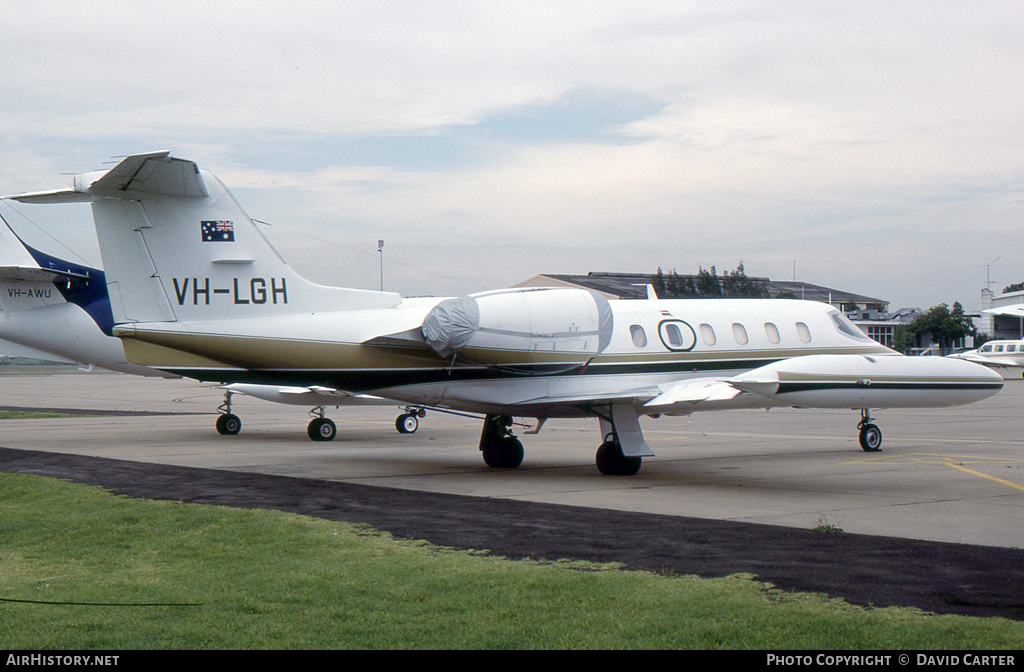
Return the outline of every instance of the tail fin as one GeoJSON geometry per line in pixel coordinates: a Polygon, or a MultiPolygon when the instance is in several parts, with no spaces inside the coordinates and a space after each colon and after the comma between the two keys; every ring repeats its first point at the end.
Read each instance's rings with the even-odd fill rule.
{"type": "Polygon", "coordinates": [[[167,375],[127,362],[121,341],[110,335],[113,324],[103,271],[52,257],[25,244],[0,216],[0,338],[43,353],[42,358],[93,364],[112,370],[139,375],[167,375]]]}
{"type": "Polygon", "coordinates": [[[347,310],[390,307],[400,303],[398,294],[321,286],[304,279],[288,266],[217,177],[200,170],[194,162],[170,156],[169,151],[129,156],[111,170],[75,176],[70,189],[10,196],[22,202],[43,203],[91,201],[115,323],[185,321],[209,319],[264,317],[329,310],[347,310]]]}

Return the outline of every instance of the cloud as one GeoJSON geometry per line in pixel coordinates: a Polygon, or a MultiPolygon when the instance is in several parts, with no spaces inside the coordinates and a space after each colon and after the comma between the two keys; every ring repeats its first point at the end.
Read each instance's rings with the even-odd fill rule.
{"type": "MultiPolygon", "coordinates": [[[[1015,3],[991,2],[981,7],[915,2],[670,3],[524,2],[498,6],[469,2],[289,3],[251,2],[79,3],[44,0],[8,6],[0,17],[0,87],[0,192],[64,186],[62,173],[95,170],[110,155],[168,148],[222,177],[253,216],[302,233],[276,239],[296,263],[321,276],[338,277],[340,254],[355,278],[377,275],[375,264],[360,272],[361,257],[383,236],[407,280],[401,291],[462,292],[455,276],[483,286],[509,284],[534,273],[559,271],[732,268],[742,260],[750,274],[790,277],[794,262],[806,280],[922,306],[955,300],[976,307],[978,283],[967,283],[947,296],[950,275],[969,276],[1003,253],[1002,245],[1020,230],[1020,194],[1024,189],[1024,129],[1017,92],[1024,89],[1024,17],[1015,3]],[[303,235],[361,250],[349,252],[303,235]],[[431,272],[416,280],[417,265],[431,272]]],[[[1013,248],[993,268],[1000,286],[1020,280],[1024,250],[1013,248]]]]}

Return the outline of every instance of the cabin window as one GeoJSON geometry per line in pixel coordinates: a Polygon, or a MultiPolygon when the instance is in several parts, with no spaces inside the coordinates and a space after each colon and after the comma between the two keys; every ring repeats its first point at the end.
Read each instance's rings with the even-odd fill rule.
{"type": "Polygon", "coordinates": [[[764,326],[767,337],[770,343],[775,344],[779,344],[781,339],[779,332],[776,326],[772,323],[768,322],[764,326]]]}
{"type": "Polygon", "coordinates": [[[796,326],[797,333],[800,340],[805,343],[811,343],[811,334],[806,324],[802,322],[797,322],[795,326],[796,326]]]}
{"type": "Polygon", "coordinates": [[[715,333],[711,325],[704,323],[699,326],[701,332],[702,338],[705,344],[709,346],[714,346],[716,343],[716,338],[715,333]]]}
{"type": "Polygon", "coordinates": [[[1016,352],[1017,350],[1017,345],[1015,344],[1010,344],[1006,346],[1006,352],[1016,352]]]}
{"type": "Polygon", "coordinates": [[[999,353],[1004,351],[1004,346],[1000,344],[995,346],[995,352],[999,353]]]}
{"type": "Polygon", "coordinates": [[[746,345],[748,342],[748,336],[746,331],[743,325],[739,323],[734,323],[732,326],[733,331],[736,342],[741,345],[746,345]]]}
{"type": "Polygon", "coordinates": [[[633,344],[639,348],[645,347],[648,343],[645,331],[641,325],[630,325],[630,332],[633,344]]]}
{"type": "Polygon", "coordinates": [[[694,331],[690,325],[680,320],[665,320],[659,324],[659,335],[663,344],[670,350],[677,351],[688,351],[692,349],[696,342],[696,336],[694,331]]]}

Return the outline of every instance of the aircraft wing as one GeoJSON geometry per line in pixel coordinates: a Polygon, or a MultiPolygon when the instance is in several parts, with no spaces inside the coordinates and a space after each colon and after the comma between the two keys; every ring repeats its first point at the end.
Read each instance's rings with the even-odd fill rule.
{"type": "Polygon", "coordinates": [[[975,350],[951,355],[948,357],[965,360],[990,367],[1015,367],[1019,368],[1024,367],[1024,362],[1020,358],[979,355],[975,350]]]}
{"type": "Polygon", "coordinates": [[[617,405],[632,405],[638,414],[684,414],[701,411],[789,406],[812,408],[903,408],[915,403],[922,407],[947,405],[946,396],[951,389],[963,396],[984,395],[1002,383],[968,362],[944,357],[908,358],[900,356],[826,355],[808,355],[778,361],[731,377],[704,377],[673,381],[646,388],[608,389],[590,395],[582,389],[575,395],[543,394],[540,380],[532,397],[505,401],[520,407],[539,409],[591,409],[617,405]],[[912,361],[926,358],[927,362],[912,361]]]}
{"type": "Polygon", "coordinates": [[[654,386],[632,387],[615,391],[606,389],[597,393],[587,392],[542,395],[538,394],[533,398],[523,398],[512,402],[526,415],[536,414],[540,416],[555,409],[598,407],[614,405],[629,405],[634,407],[639,414],[687,414],[695,411],[759,407],[770,405],[765,398],[751,394],[731,383],[729,378],[713,377],[703,377],[683,380],[654,386]]]}
{"type": "Polygon", "coordinates": [[[1024,318],[1024,304],[1020,304],[1016,305],[987,309],[981,312],[986,314],[1008,316],[1019,317],[1024,318]]]}

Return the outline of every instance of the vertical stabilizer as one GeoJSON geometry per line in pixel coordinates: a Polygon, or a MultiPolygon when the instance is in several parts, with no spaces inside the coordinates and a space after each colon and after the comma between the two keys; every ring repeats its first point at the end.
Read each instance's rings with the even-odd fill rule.
{"type": "Polygon", "coordinates": [[[166,151],[127,157],[109,171],[75,176],[70,189],[12,196],[19,201],[42,203],[91,201],[115,322],[156,322],[263,317],[333,310],[349,310],[392,307],[400,302],[398,294],[319,286],[301,277],[286,264],[218,178],[199,170],[194,162],[171,157],[166,151]]]}

